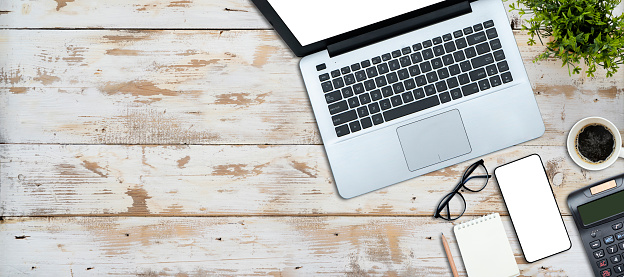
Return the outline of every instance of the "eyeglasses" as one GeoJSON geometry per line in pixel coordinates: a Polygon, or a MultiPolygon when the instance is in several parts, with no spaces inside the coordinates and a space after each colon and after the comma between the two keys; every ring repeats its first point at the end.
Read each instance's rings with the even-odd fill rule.
{"type": "Polygon", "coordinates": [[[448,221],[452,221],[457,219],[463,215],[466,209],[466,204],[464,196],[459,192],[463,188],[471,192],[479,192],[485,188],[491,176],[488,173],[484,165],[484,161],[481,159],[468,167],[463,174],[459,182],[453,190],[453,191],[444,196],[438,205],[433,218],[441,218],[448,221]],[[469,176],[476,172],[483,172],[486,174],[484,175],[469,176]],[[454,203],[456,205],[452,213],[451,210],[450,203],[454,203]]]}

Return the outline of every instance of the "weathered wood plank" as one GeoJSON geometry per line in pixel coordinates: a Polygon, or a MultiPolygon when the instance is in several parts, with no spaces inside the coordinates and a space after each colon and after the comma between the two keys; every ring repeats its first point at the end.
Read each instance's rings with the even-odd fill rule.
{"type": "MultiPolygon", "coordinates": [[[[286,276],[297,275],[316,276],[320,275],[343,276],[438,276],[449,275],[450,269],[439,238],[442,231],[446,234],[461,275],[466,275],[452,231],[452,223],[417,217],[323,217],[317,218],[293,217],[161,218],[73,218],[55,217],[51,218],[5,218],[0,227],[0,242],[3,246],[0,252],[0,274],[7,276],[26,273],[43,274],[51,273],[77,276],[97,274],[124,275],[205,275],[286,276]]],[[[565,221],[574,247],[568,251],[534,263],[525,262],[508,218],[504,217],[503,221],[522,276],[591,276],[591,270],[572,220],[566,216],[565,221]]]]}
{"type": "MultiPolygon", "coordinates": [[[[254,31],[64,31],[6,30],[0,33],[0,143],[145,144],[317,144],[321,142],[297,65],[298,61],[273,32],[264,30],[254,31]]],[[[575,122],[586,116],[597,115],[610,119],[618,126],[624,127],[624,71],[611,79],[577,76],[569,77],[566,68],[561,68],[558,61],[531,63],[532,59],[544,48],[526,46],[526,36],[516,33],[519,45],[541,109],[547,130],[542,138],[532,141],[527,145],[562,145],[567,132],[575,122]]]]}
{"type": "MultiPolygon", "coordinates": [[[[173,216],[202,215],[408,215],[431,215],[440,198],[453,188],[466,166],[475,161],[469,161],[350,200],[343,200],[337,194],[322,146],[289,145],[279,146],[158,146],[31,145],[0,145],[0,216],[85,215],[150,215],[173,216]]],[[[569,214],[565,198],[572,191],[604,178],[624,172],[624,161],[618,161],[611,168],[596,172],[583,171],[570,160],[563,146],[517,146],[484,157],[487,168],[492,170],[498,165],[535,153],[541,155],[562,213],[569,214]]],[[[478,215],[494,212],[506,213],[498,187],[493,180],[483,192],[465,194],[468,204],[467,214],[478,215]]]]}

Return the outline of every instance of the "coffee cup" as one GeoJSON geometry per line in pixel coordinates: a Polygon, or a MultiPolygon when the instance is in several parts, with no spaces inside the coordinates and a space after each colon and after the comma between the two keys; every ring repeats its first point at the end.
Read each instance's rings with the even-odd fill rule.
{"type": "Polygon", "coordinates": [[[574,125],[568,134],[567,143],[567,150],[572,160],[581,167],[588,170],[602,170],[612,165],[619,157],[624,159],[624,150],[622,146],[622,138],[616,126],[607,119],[599,117],[589,117],[581,120],[574,125]]]}

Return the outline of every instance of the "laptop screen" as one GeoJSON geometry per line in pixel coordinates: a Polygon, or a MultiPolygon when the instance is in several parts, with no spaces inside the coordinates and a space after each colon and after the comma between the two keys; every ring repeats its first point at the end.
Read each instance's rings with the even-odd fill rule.
{"type": "Polygon", "coordinates": [[[377,1],[343,0],[268,0],[272,7],[298,40],[300,44],[304,46],[338,35],[372,24],[419,9],[444,1],[445,0],[387,0],[377,1]]]}

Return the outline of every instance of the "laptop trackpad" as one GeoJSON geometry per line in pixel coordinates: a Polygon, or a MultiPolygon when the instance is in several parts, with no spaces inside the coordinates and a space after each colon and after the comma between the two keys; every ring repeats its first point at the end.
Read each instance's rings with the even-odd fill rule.
{"type": "Polygon", "coordinates": [[[452,110],[447,112],[417,121],[397,128],[398,136],[410,171],[414,171],[446,160],[470,153],[471,148],[458,110],[452,110]]]}

